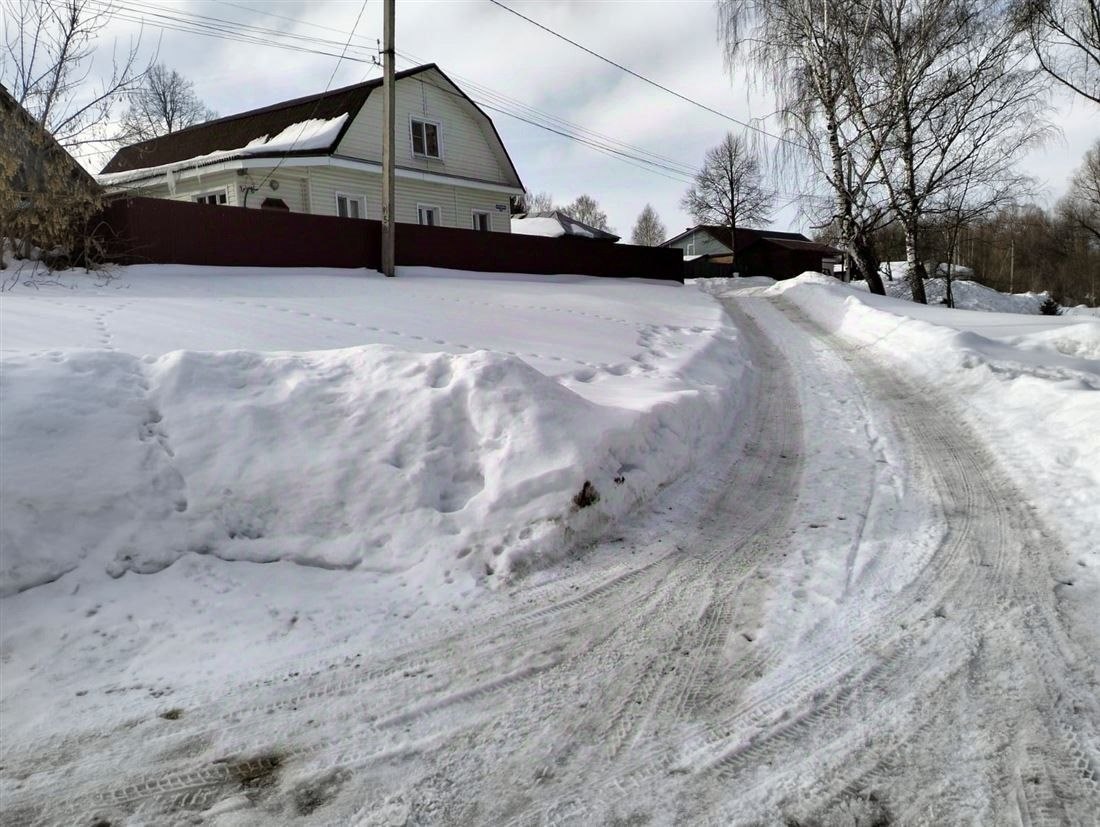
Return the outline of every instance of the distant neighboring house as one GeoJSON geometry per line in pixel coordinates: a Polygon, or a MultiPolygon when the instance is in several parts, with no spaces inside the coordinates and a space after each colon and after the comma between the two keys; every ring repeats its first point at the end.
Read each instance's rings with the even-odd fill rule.
{"type": "Polygon", "coordinates": [[[547,237],[574,237],[615,243],[621,240],[619,236],[587,225],[567,215],[561,211],[539,212],[513,215],[511,219],[511,233],[547,237]]]}
{"type": "MultiPolygon", "coordinates": [[[[843,252],[829,245],[813,241],[801,234],[758,229],[738,228],[736,232],[736,263],[734,268],[742,276],[769,276],[778,280],[794,277],[805,271],[832,272],[832,263],[843,256],[843,252]]],[[[697,225],[664,242],[660,246],[681,249],[685,258],[705,257],[706,262],[729,265],[733,263],[732,237],[729,227],[697,225]]]]}
{"type": "MultiPolygon", "coordinates": [[[[111,193],[124,193],[217,205],[240,206],[354,218],[381,219],[382,98],[380,78],[375,80],[214,120],[120,149],[96,178],[111,193]]],[[[510,233],[509,196],[523,194],[524,187],[491,119],[433,63],[396,73],[396,221],[510,233]]]]}

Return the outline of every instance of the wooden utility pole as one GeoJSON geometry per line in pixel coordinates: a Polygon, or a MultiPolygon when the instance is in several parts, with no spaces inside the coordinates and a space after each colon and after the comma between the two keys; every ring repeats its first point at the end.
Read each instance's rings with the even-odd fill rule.
{"type": "Polygon", "coordinates": [[[395,56],[395,0],[384,0],[383,91],[383,136],[382,149],[383,153],[382,174],[382,240],[381,261],[383,274],[388,277],[395,276],[394,249],[395,227],[395,165],[394,156],[395,100],[394,60],[395,56]]]}

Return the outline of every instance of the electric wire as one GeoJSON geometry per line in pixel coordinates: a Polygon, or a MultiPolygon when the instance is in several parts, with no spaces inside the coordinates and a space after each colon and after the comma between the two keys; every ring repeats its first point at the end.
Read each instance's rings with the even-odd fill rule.
{"type": "Polygon", "coordinates": [[[783,136],[772,133],[762,128],[741,120],[663,85],[597,52],[508,6],[498,0],[488,0],[494,5],[586,53],[656,88],[681,100],[742,127],[807,151],[806,146],[783,136]]]}
{"type": "MultiPolygon", "coordinates": [[[[254,190],[259,191],[278,170],[286,159],[294,149],[305,130],[304,122],[301,128],[288,150],[280,156],[276,165],[264,177],[254,190]]],[[[329,91],[344,56],[344,52],[342,51],[335,64],[329,78],[324,91],[316,100],[311,114],[308,120],[312,120],[316,113],[325,94],[329,91]]],[[[354,36],[369,0],[362,0],[361,5],[347,42],[349,44],[354,36]]]]}
{"type": "MultiPolygon", "coordinates": [[[[175,15],[141,1],[113,2],[90,0],[120,19],[167,30],[338,58],[338,63],[346,61],[377,67],[375,56],[361,56],[369,48],[353,43],[366,37],[353,30],[338,54],[326,49],[337,41],[282,31],[221,18],[180,11],[175,15]],[[280,42],[278,37],[291,37],[295,42],[280,42]]],[[[685,185],[693,181],[697,167],[625,142],[544,111],[468,78],[453,73],[454,78],[472,91],[470,98],[478,105],[491,111],[574,142],[636,168],[685,185]]],[[[341,31],[335,28],[229,2],[224,5],[327,31],[341,31]]],[[[422,59],[408,52],[398,51],[400,58],[412,65],[424,64],[422,59]]],[[[808,193],[790,193],[776,190],[776,195],[816,199],[824,196],[808,193]]],[[[445,93],[466,97],[460,93],[429,83],[445,93]]]]}

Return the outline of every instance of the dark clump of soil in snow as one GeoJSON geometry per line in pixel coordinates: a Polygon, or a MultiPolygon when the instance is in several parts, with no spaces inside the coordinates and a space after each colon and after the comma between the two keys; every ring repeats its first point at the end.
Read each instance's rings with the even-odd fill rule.
{"type": "Polygon", "coordinates": [[[183,716],[183,710],[179,708],[173,708],[160,713],[159,717],[168,720],[177,720],[183,716]]]}
{"type": "Polygon", "coordinates": [[[586,508],[600,501],[600,496],[596,488],[591,482],[586,480],[581,489],[573,498],[573,504],[579,509],[586,508]]]}

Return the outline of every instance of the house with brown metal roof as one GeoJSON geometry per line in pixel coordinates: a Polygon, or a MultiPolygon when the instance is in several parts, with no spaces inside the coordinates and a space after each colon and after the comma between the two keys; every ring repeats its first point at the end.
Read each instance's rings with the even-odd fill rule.
{"type": "Polygon", "coordinates": [[[702,259],[710,265],[726,265],[741,276],[768,276],[778,280],[792,278],[806,271],[833,273],[832,263],[842,260],[843,252],[829,245],[813,241],[802,234],[749,228],[737,228],[733,234],[728,226],[697,225],[664,242],[660,246],[681,249],[686,259],[702,259]]]}
{"type": "Polygon", "coordinates": [[[527,235],[556,238],[576,238],[607,242],[614,244],[620,240],[620,236],[584,223],[559,210],[515,214],[511,219],[511,230],[513,234],[527,235]]]}
{"type": "MultiPolygon", "coordinates": [[[[370,81],[218,119],[120,149],[96,178],[110,193],[159,197],[219,206],[275,209],[330,216],[381,219],[382,105],[381,78],[370,81]]],[[[509,198],[523,193],[523,184],[491,119],[433,63],[396,73],[396,220],[400,222],[502,232],[510,232],[509,198]]]]}

